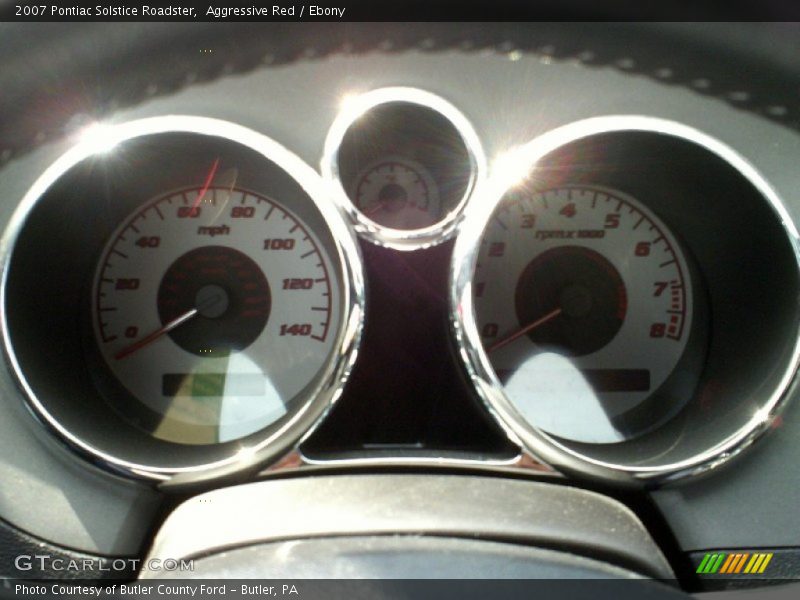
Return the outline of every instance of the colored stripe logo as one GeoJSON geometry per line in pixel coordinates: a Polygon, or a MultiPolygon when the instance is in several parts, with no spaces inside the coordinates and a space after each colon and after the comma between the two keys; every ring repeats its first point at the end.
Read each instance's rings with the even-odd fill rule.
{"type": "Polygon", "coordinates": [[[771,560],[774,553],[745,553],[706,553],[695,573],[702,574],[763,574],[771,560]]]}

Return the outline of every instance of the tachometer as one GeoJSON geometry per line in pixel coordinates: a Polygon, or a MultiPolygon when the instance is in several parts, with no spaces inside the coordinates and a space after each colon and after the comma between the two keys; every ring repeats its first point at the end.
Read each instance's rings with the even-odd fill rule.
{"type": "Polygon", "coordinates": [[[479,399],[513,441],[533,457],[565,472],[617,483],[666,482],[707,472],[740,453],[768,429],[789,395],[787,384],[795,378],[797,359],[797,234],[790,217],[767,183],[737,152],[707,134],[677,122],[637,116],[609,116],[578,121],[542,134],[530,142],[496,157],[480,203],[471,203],[453,250],[450,293],[454,342],[479,399]]]}
{"type": "Polygon", "coordinates": [[[508,195],[485,229],[474,278],[474,303],[482,343],[509,397],[526,418],[548,432],[573,441],[597,443],[619,442],[655,427],[677,411],[685,400],[672,395],[673,374],[685,350],[691,328],[693,290],[686,257],[666,225],[634,198],[619,191],[597,186],[573,185],[542,191],[518,190],[508,195]]]}

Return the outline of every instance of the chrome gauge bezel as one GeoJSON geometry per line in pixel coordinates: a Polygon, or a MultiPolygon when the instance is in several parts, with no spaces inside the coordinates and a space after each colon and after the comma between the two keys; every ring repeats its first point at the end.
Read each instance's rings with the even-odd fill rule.
{"type": "Polygon", "coordinates": [[[568,144],[601,134],[628,132],[640,132],[664,135],[690,142],[715,155],[745,178],[766,201],[784,230],[793,252],[793,267],[800,271],[800,238],[796,227],[782,201],[766,180],[740,155],[722,142],[692,127],[673,121],[644,116],[603,116],[571,123],[548,132],[498,158],[485,185],[466,209],[466,215],[455,243],[450,278],[451,325],[458,352],[477,393],[487,409],[512,440],[537,458],[557,469],[620,485],[660,484],[704,473],[721,465],[740,453],[764,434],[784,407],[791,394],[800,362],[800,323],[791,352],[791,356],[780,375],[779,382],[748,421],[726,439],[710,440],[706,448],[684,460],[656,466],[624,464],[597,459],[569,447],[553,436],[527,422],[506,394],[483,347],[474,312],[472,282],[483,232],[499,204],[512,186],[526,179],[539,162],[552,153],[568,144]]]}
{"type": "Polygon", "coordinates": [[[436,94],[410,87],[387,87],[375,89],[355,96],[346,98],[326,137],[321,164],[321,171],[336,202],[348,216],[357,233],[362,237],[378,245],[402,251],[423,249],[444,242],[455,235],[464,217],[464,211],[475,191],[482,187],[487,169],[486,160],[480,140],[471,123],[456,107],[436,94]],[[416,105],[437,112],[450,122],[461,137],[469,158],[470,178],[464,193],[453,210],[442,220],[430,226],[412,230],[403,230],[386,227],[370,219],[359,209],[351,198],[342,181],[339,165],[340,148],[349,129],[357,120],[373,109],[393,103],[402,103],[416,105]]]}
{"type": "Polygon", "coordinates": [[[365,293],[363,267],[356,238],[345,217],[330,199],[327,187],[317,172],[280,144],[255,131],[227,121],[204,117],[166,115],[110,125],[95,125],[80,133],[76,144],[46,170],[23,197],[0,241],[0,326],[4,357],[20,388],[24,402],[39,422],[69,449],[112,472],[134,478],[168,483],[175,486],[213,480],[268,464],[299,445],[317,426],[340,395],[354,363],[362,333],[365,308],[365,293]],[[282,170],[302,188],[330,231],[336,253],[330,255],[341,277],[340,320],[333,351],[316,377],[318,383],[301,392],[293,401],[294,408],[273,427],[264,428],[262,437],[249,445],[234,443],[235,451],[221,459],[184,466],[155,466],[124,459],[96,446],[77,435],[57,419],[38,396],[20,365],[10,334],[7,308],[8,276],[15,245],[33,208],[55,183],[81,163],[99,156],[128,141],[157,134],[198,134],[238,144],[256,153],[282,170]]]}

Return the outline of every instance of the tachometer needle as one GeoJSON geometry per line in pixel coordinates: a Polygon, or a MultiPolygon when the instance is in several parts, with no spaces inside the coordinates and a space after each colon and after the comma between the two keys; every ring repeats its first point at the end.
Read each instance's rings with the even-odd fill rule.
{"type": "Polygon", "coordinates": [[[495,343],[487,348],[485,352],[490,353],[510,343],[540,326],[548,322],[562,313],[562,308],[559,307],[547,314],[495,343]]]}
{"type": "Polygon", "coordinates": [[[117,360],[122,359],[153,342],[163,335],[171,331],[197,315],[199,311],[198,308],[193,308],[165,324],[165,325],[133,343],[122,350],[113,357],[117,360]]]}

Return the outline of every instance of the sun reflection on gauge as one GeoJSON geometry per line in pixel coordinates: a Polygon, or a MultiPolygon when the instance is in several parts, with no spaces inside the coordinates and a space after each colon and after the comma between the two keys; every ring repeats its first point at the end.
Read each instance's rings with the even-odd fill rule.
{"type": "Polygon", "coordinates": [[[404,157],[392,156],[372,163],[366,167],[356,179],[356,183],[352,195],[359,210],[369,219],[385,227],[402,230],[420,229],[437,223],[442,217],[442,208],[436,183],[426,168],[418,162],[404,157]]]}

